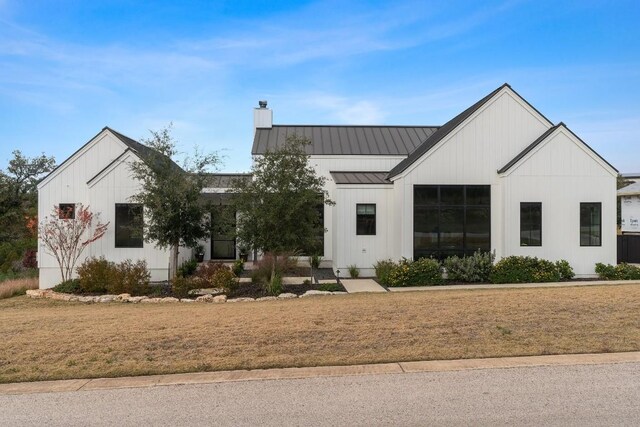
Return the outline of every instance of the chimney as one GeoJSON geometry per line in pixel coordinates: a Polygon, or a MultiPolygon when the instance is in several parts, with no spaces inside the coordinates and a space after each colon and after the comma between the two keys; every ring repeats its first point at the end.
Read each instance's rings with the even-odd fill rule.
{"type": "Polygon", "coordinates": [[[254,136],[256,129],[261,128],[265,128],[269,129],[272,128],[273,120],[273,114],[272,110],[267,108],[267,100],[259,100],[259,108],[254,108],[254,136]]]}

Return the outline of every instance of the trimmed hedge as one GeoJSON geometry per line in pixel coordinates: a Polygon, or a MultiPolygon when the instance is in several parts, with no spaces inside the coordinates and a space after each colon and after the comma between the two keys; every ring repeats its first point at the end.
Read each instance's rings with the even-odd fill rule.
{"type": "Polygon", "coordinates": [[[413,261],[403,258],[393,269],[388,276],[388,286],[394,287],[438,285],[443,283],[442,272],[440,264],[437,260],[429,258],[423,258],[413,261]]]}
{"type": "Polygon", "coordinates": [[[600,278],[607,280],[640,280],[640,268],[626,263],[622,263],[615,266],[608,264],[596,263],[595,271],[600,278]]]}
{"type": "Polygon", "coordinates": [[[556,263],[535,257],[521,256],[511,256],[502,259],[496,263],[490,276],[491,283],[528,283],[551,282],[559,281],[563,278],[563,274],[567,277],[566,267],[571,268],[565,260],[562,264],[563,273],[562,274],[556,263]]]}

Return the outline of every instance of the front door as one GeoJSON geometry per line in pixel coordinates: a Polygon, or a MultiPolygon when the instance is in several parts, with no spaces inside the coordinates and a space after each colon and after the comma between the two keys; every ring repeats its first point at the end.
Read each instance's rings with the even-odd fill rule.
{"type": "Polygon", "coordinates": [[[235,230],[235,224],[225,230],[224,227],[215,227],[211,236],[211,259],[236,259],[236,242],[232,230],[235,230]]]}

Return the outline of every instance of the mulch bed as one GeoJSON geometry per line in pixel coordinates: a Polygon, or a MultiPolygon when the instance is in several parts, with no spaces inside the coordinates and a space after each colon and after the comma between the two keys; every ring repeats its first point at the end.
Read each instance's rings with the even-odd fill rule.
{"type": "MultiPolygon", "coordinates": [[[[263,285],[258,283],[240,283],[237,289],[227,294],[227,298],[235,298],[244,297],[259,298],[259,297],[270,296],[264,289],[263,285]]],[[[297,284],[295,285],[283,285],[282,293],[292,293],[299,296],[310,290],[325,290],[322,285],[316,284],[297,284]]],[[[331,290],[336,291],[346,292],[346,289],[340,284],[333,284],[331,290]]]]}

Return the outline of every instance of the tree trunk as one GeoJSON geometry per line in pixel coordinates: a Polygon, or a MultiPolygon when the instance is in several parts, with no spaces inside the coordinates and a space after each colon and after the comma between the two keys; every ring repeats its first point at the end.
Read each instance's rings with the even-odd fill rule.
{"type": "Polygon", "coordinates": [[[274,253],[272,257],[272,265],[270,283],[272,287],[275,279],[276,271],[277,259],[277,255],[274,253]]]}
{"type": "Polygon", "coordinates": [[[176,278],[178,265],[179,247],[179,242],[175,242],[172,246],[171,248],[170,265],[170,279],[172,280],[176,278]]]}

